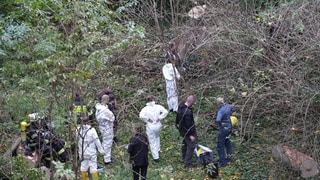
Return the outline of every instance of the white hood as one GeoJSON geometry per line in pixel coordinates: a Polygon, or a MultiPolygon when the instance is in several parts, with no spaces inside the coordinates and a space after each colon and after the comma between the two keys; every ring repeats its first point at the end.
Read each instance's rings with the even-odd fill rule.
{"type": "Polygon", "coordinates": [[[155,103],[155,101],[150,101],[152,102],[148,102],[145,107],[141,110],[139,115],[140,119],[146,123],[151,123],[155,124],[158,123],[158,120],[162,120],[163,119],[167,116],[168,112],[164,107],[155,103]],[[153,122],[148,122],[148,120],[150,120],[153,122]]]}

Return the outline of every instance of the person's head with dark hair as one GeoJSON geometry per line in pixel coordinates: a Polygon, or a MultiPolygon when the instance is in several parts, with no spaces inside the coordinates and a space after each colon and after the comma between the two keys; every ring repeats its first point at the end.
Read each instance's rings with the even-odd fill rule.
{"type": "Polygon", "coordinates": [[[106,87],[98,94],[98,100],[101,104],[102,97],[103,95],[107,95],[110,97],[108,98],[112,98],[108,101],[112,101],[113,97],[114,97],[112,89],[108,86],[104,86],[106,87]]]}
{"type": "Polygon", "coordinates": [[[79,93],[75,93],[75,101],[81,101],[80,94],[79,93]]]}
{"type": "Polygon", "coordinates": [[[151,102],[154,101],[154,97],[152,95],[148,95],[147,98],[147,102],[151,102]]]}
{"type": "Polygon", "coordinates": [[[81,114],[78,120],[79,122],[78,123],[80,124],[82,120],[83,125],[84,124],[88,124],[90,119],[89,120],[89,115],[88,117],[85,113],[81,113],[81,114]]]}
{"type": "Polygon", "coordinates": [[[137,133],[142,133],[142,129],[141,125],[135,125],[134,128],[134,132],[137,133]]]}
{"type": "Polygon", "coordinates": [[[88,124],[89,122],[89,117],[87,115],[83,115],[82,119],[83,123],[84,124],[88,124]]]}
{"type": "Polygon", "coordinates": [[[104,89],[104,93],[108,95],[113,93],[112,89],[108,86],[107,85],[104,89]]]}
{"type": "Polygon", "coordinates": [[[142,126],[138,124],[134,126],[133,129],[133,134],[134,132],[135,136],[139,136],[140,137],[140,141],[141,140],[146,144],[148,144],[148,140],[146,136],[142,133],[142,126]]]}
{"type": "Polygon", "coordinates": [[[176,47],[176,45],[174,41],[170,41],[172,42],[169,42],[169,47],[170,51],[173,51],[171,52],[175,51],[176,47]]]}

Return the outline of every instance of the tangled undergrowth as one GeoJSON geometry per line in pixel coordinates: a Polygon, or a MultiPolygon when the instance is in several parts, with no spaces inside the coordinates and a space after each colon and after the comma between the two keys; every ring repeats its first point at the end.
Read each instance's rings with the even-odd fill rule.
{"type": "MultiPolygon", "coordinates": [[[[186,68],[185,72],[178,66],[183,78],[178,84],[179,102],[184,101],[188,94],[196,94],[197,102],[194,108],[198,130],[199,143],[206,145],[215,151],[216,131],[210,126],[214,121],[217,108],[214,102],[216,96],[224,96],[227,102],[235,104],[239,123],[232,138],[235,157],[235,161],[231,166],[221,169],[220,179],[300,179],[300,174],[274,160],[271,155],[271,148],[278,144],[285,144],[319,161],[319,132],[320,126],[318,118],[320,107],[319,77],[320,73],[319,64],[319,3],[315,1],[282,1],[270,7],[253,8],[243,1],[218,1],[203,1],[207,8],[204,16],[199,19],[191,19],[185,16],[185,10],[194,4],[175,4],[172,10],[177,11],[168,21],[167,16],[153,16],[155,14],[169,14],[158,11],[154,12],[152,1],[143,3],[140,8],[125,8],[126,17],[134,19],[136,23],[145,28],[145,38],[139,38],[109,49],[110,42],[119,42],[122,37],[105,42],[87,42],[80,38],[79,42],[72,38],[76,43],[69,46],[78,47],[79,51],[68,50],[47,55],[47,51],[36,51],[40,54],[34,58],[20,60],[21,54],[4,57],[7,63],[1,62],[1,104],[0,149],[3,154],[8,148],[14,135],[19,135],[19,122],[25,118],[26,114],[44,108],[48,112],[50,120],[54,121],[61,137],[68,141],[63,124],[69,106],[76,91],[80,91],[83,98],[93,107],[97,93],[107,84],[113,88],[119,103],[117,113],[120,125],[118,133],[123,143],[115,144],[113,149],[116,166],[105,168],[106,179],[131,179],[131,172],[125,149],[121,147],[130,139],[132,124],[139,123],[138,114],[145,103],[145,95],[153,94],[159,104],[166,105],[165,85],[160,71],[164,62],[163,54],[167,51],[167,42],[175,41],[182,56],[182,62],[186,68]],[[111,54],[107,58],[101,54],[111,54]],[[157,27],[156,17],[160,20],[157,27]]],[[[149,163],[148,179],[207,179],[206,175],[201,167],[186,171],[183,167],[180,158],[180,139],[174,125],[174,115],[170,115],[165,121],[161,137],[162,151],[160,164],[149,163]]],[[[68,44],[62,40],[72,37],[60,32],[63,28],[76,29],[74,36],[83,31],[82,26],[78,27],[69,19],[61,18],[56,32],[52,30],[52,24],[40,29],[44,29],[44,36],[54,34],[52,38],[63,37],[57,44],[68,44]]],[[[2,159],[0,164],[7,163],[7,168],[1,168],[0,174],[18,175],[17,180],[24,175],[23,168],[15,167],[14,159],[8,163],[2,159]]],[[[90,13],[95,17],[90,1],[85,12],[90,13]]],[[[91,33],[82,33],[86,38],[91,40],[91,33]]],[[[20,43],[29,48],[29,41],[20,43]]],[[[31,50],[25,57],[34,57],[31,50]]],[[[29,37],[36,37],[41,33],[36,33],[29,37]]],[[[7,46],[8,52],[15,52],[7,46]]],[[[61,45],[62,50],[69,49],[61,45]]],[[[77,15],[71,17],[82,19],[77,15]]],[[[58,14],[53,25],[59,18],[58,14]]],[[[71,161],[68,168],[73,166],[71,161]]],[[[22,47],[20,51],[26,53],[22,47]]],[[[309,179],[317,179],[318,176],[309,179]]]]}

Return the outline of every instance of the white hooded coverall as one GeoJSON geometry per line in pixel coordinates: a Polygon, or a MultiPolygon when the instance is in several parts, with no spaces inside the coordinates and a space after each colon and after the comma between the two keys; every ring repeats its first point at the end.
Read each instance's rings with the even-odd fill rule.
{"type": "Polygon", "coordinates": [[[152,101],[147,103],[145,107],[140,112],[139,116],[142,121],[146,123],[146,134],[147,134],[153,159],[159,159],[160,143],[160,134],[162,127],[161,119],[162,120],[168,115],[168,111],[162,106],[154,103],[156,102],[152,101]]]}
{"type": "Polygon", "coordinates": [[[94,173],[97,172],[97,152],[96,148],[101,154],[105,154],[103,149],[95,128],[94,128],[89,125],[83,124],[85,125],[79,126],[76,130],[75,135],[78,142],[78,152],[81,163],[80,170],[82,172],[86,172],[90,166],[90,173],[94,173]]]}
{"type": "Polygon", "coordinates": [[[95,107],[96,109],[96,118],[99,124],[99,129],[101,133],[102,137],[102,145],[105,151],[104,160],[105,163],[107,163],[111,162],[111,151],[113,140],[114,135],[113,132],[113,125],[115,118],[114,114],[109,110],[108,105],[104,105],[100,103],[97,103],[95,107]]]}
{"type": "Polygon", "coordinates": [[[168,106],[169,110],[173,110],[173,111],[177,112],[178,108],[178,95],[176,85],[176,79],[180,79],[180,75],[178,71],[173,65],[172,63],[166,63],[163,67],[162,69],[163,75],[165,79],[166,83],[167,101],[168,106]]]}

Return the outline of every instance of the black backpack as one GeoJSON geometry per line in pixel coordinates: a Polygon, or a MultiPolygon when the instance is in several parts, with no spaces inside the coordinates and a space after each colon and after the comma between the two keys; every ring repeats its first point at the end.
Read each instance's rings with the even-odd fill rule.
{"type": "Polygon", "coordinates": [[[199,159],[200,157],[200,162],[203,166],[204,164],[204,170],[207,175],[212,178],[217,178],[219,175],[219,171],[218,162],[213,160],[213,153],[211,152],[205,152],[201,154],[200,153],[199,159]]]}

